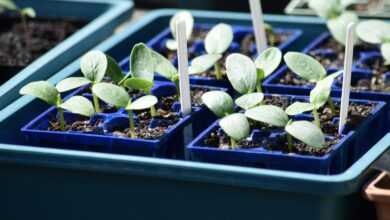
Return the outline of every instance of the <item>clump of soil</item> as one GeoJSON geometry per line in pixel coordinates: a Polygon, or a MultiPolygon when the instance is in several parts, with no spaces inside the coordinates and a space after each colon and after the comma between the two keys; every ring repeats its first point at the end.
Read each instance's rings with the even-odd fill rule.
{"type": "MultiPolygon", "coordinates": [[[[102,118],[93,122],[95,123],[91,123],[91,120],[87,118],[83,117],[80,116],[80,119],[69,124],[65,122],[66,123],[65,127],[65,131],[71,131],[89,133],[95,133],[100,129],[98,128],[103,122],[102,118]]],[[[56,118],[55,120],[49,121],[49,124],[48,131],[62,131],[60,128],[60,124],[58,120],[56,118]]]]}
{"type": "Polygon", "coordinates": [[[291,99],[285,96],[281,96],[275,95],[273,96],[266,96],[263,101],[263,104],[268,105],[273,105],[283,108],[281,109],[286,109],[288,106],[292,104],[292,103],[291,99]]]}
{"type": "Polygon", "coordinates": [[[390,79],[386,78],[385,72],[386,73],[390,72],[390,67],[389,65],[385,65],[384,59],[381,57],[377,57],[374,59],[372,59],[367,62],[359,64],[358,67],[360,68],[372,70],[372,75],[371,79],[367,79],[367,78],[359,80],[352,85],[352,89],[355,91],[376,91],[389,92],[390,90],[390,79]]]}
{"type": "Polygon", "coordinates": [[[85,25],[85,22],[70,20],[59,19],[55,20],[51,19],[29,19],[27,22],[27,33],[20,19],[21,18],[1,16],[0,19],[0,66],[22,67],[26,66],[58,44],[85,25]]]}
{"type": "MultiPolygon", "coordinates": [[[[277,47],[284,43],[288,41],[292,34],[291,32],[284,32],[278,33],[272,32],[268,32],[266,33],[267,37],[267,41],[269,46],[272,46],[277,47]]],[[[256,44],[255,43],[255,37],[253,33],[249,33],[241,40],[240,45],[241,45],[240,49],[240,53],[244,54],[248,56],[252,56],[251,49],[252,45],[256,44]]]]}

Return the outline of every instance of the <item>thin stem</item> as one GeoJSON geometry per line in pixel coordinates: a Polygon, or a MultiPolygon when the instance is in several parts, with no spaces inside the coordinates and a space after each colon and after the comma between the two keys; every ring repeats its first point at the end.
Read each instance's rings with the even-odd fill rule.
{"type": "Polygon", "coordinates": [[[256,87],[257,92],[262,93],[262,88],[261,83],[262,85],[261,80],[258,80],[256,87]]]}
{"type": "Polygon", "coordinates": [[[29,48],[30,44],[28,34],[28,29],[26,16],[21,13],[20,14],[22,23],[24,31],[24,35],[26,44],[26,47],[29,48]]]}
{"type": "Polygon", "coordinates": [[[230,145],[233,150],[237,145],[237,142],[232,138],[230,138],[231,145],[230,145]]]}
{"type": "Polygon", "coordinates": [[[99,99],[92,91],[93,100],[95,111],[96,112],[98,113],[101,112],[100,103],[99,104],[99,99]]]}
{"type": "Polygon", "coordinates": [[[215,76],[217,80],[222,80],[222,76],[221,67],[219,63],[217,61],[214,65],[215,76]]]}
{"type": "Polygon", "coordinates": [[[62,99],[60,94],[58,94],[57,99],[57,103],[56,103],[58,115],[59,115],[60,130],[63,131],[65,130],[65,126],[64,111],[60,106],[62,103],[62,99]]]}
{"type": "Polygon", "coordinates": [[[179,80],[175,80],[174,83],[176,88],[177,96],[178,100],[180,97],[180,84],[179,80]]]}
{"type": "Polygon", "coordinates": [[[133,114],[133,111],[129,110],[126,112],[128,112],[129,126],[129,133],[131,138],[135,138],[136,137],[135,132],[135,126],[133,114]]]}
{"type": "Polygon", "coordinates": [[[335,116],[336,114],[336,109],[331,97],[329,97],[327,103],[328,101],[328,104],[331,110],[332,116],[335,116]]]}
{"type": "Polygon", "coordinates": [[[287,133],[288,148],[289,152],[292,152],[293,150],[293,140],[291,135],[287,133]]]}
{"type": "Polygon", "coordinates": [[[312,113],[314,117],[315,124],[320,128],[321,128],[320,120],[319,115],[317,109],[313,109],[312,113]]]}
{"type": "Polygon", "coordinates": [[[155,107],[156,106],[152,106],[150,109],[151,116],[153,117],[153,118],[158,116],[159,115],[155,107]]]}

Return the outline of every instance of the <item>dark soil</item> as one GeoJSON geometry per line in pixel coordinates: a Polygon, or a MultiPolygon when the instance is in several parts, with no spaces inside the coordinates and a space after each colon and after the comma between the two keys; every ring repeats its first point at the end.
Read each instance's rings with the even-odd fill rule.
{"type": "MultiPolygon", "coordinates": [[[[65,131],[71,131],[89,133],[94,133],[98,131],[98,127],[104,122],[101,120],[96,120],[92,125],[91,122],[88,118],[82,117],[80,115],[80,120],[73,122],[74,123],[68,124],[66,123],[65,127],[65,131]]],[[[49,122],[50,124],[48,128],[49,131],[62,131],[60,128],[60,124],[58,120],[53,120],[49,122]]]]}
{"type": "Polygon", "coordinates": [[[280,96],[276,95],[274,96],[266,96],[263,101],[263,104],[268,105],[273,105],[283,108],[281,109],[286,109],[288,106],[292,104],[291,99],[285,96],[280,96]]]}
{"type": "Polygon", "coordinates": [[[356,82],[352,85],[352,89],[355,91],[375,91],[390,92],[390,79],[385,77],[387,76],[384,74],[390,72],[390,67],[389,65],[385,65],[385,63],[382,57],[378,57],[374,59],[373,59],[368,62],[360,64],[359,64],[358,68],[368,69],[372,70],[372,74],[373,74],[371,79],[361,79],[356,82]]]}
{"type": "MultiPolygon", "coordinates": [[[[269,46],[273,46],[277,47],[284,43],[291,37],[292,33],[290,32],[275,33],[273,32],[268,32],[266,33],[267,37],[267,41],[269,46]]],[[[253,34],[251,33],[245,36],[240,43],[241,45],[240,53],[244,54],[248,56],[252,56],[253,55],[251,52],[251,45],[255,44],[255,38],[253,34]]]]}
{"type": "Polygon", "coordinates": [[[19,17],[15,18],[1,16],[0,19],[0,66],[22,67],[26,66],[61,42],[69,36],[85,25],[85,22],[61,19],[57,20],[52,20],[41,18],[30,20],[27,21],[26,30],[19,17]]]}
{"type": "Polygon", "coordinates": [[[284,74],[283,74],[281,78],[279,78],[277,83],[280,84],[286,85],[301,86],[314,86],[315,84],[316,83],[312,83],[306,80],[301,78],[297,75],[289,70],[284,74]]]}
{"type": "MultiPolygon", "coordinates": [[[[191,87],[191,98],[192,106],[194,107],[198,107],[202,105],[203,105],[202,99],[201,98],[203,94],[211,90],[207,88],[197,87],[191,87]]],[[[159,108],[166,110],[166,111],[171,110],[172,107],[175,102],[178,102],[178,98],[177,95],[172,95],[174,96],[169,96],[160,98],[163,105],[159,108]]]]}

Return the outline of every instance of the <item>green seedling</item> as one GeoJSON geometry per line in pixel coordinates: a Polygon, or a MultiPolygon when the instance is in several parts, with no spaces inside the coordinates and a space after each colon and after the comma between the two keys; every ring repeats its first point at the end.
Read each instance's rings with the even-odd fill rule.
{"type": "MultiPolygon", "coordinates": [[[[286,131],[289,151],[292,152],[293,148],[293,137],[311,147],[318,148],[322,148],[325,144],[325,137],[320,128],[308,121],[293,121],[289,119],[288,114],[284,110],[279,107],[271,105],[263,105],[250,109],[245,112],[245,116],[252,120],[264,123],[273,126],[282,128],[286,131]]],[[[238,130],[234,125],[230,125],[233,127],[238,130]]]]}
{"type": "Polygon", "coordinates": [[[29,31],[28,30],[27,25],[27,18],[34,18],[36,17],[36,13],[34,9],[30,7],[21,8],[17,5],[11,0],[0,0],[0,13],[5,10],[17,12],[20,16],[22,21],[25,32],[29,31]]]}
{"type": "Polygon", "coordinates": [[[390,65],[390,24],[386,22],[379,20],[368,20],[366,21],[362,21],[357,25],[356,30],[358,37],[363,41],[371,44],[375,44],[380,45],[381,51],[381,53],[385,61],[385,65],[390,65]]]}
{"type": "Polygon", "coordinates": [[[238,54],[232,54],[227,57],[226,62],[226,72],[229,80],[233,87],[238,93],[243,94],[247,94],[255,92],[262,92],[262,81],[267,77],[273,73],[279,65],[282,58],[282,53],[278,48],[272,47],[265,50],[254,62],[248,57],[244,55],[238,54]]]}
{"type": "MultiPolygon", "coordinates": [[[[348,24],[352,23],[358,23],[359,19],[356,13],[347,11],[346,10],[349,6],[353,4],[360,3],[362,0],[309,0],[309,7],[315,11],[318,16],[325,19],[327,23],[327,27],[335,40],[344,45],[345,45],[346,33],[347,28],[348,24]]],[[[357,43],[357,37],[355,37],[355,43],[357,43]]]]}
{"type": "Polygon", "coordinates": [[[136,138],[135,126],[134,117],[136,116],[133,111],[145,110],[151,108],[157,104],[158,100],[155,96],[149,95],[144,96],[139,98],[133,102],[132,101],[127,91],[122,87],[108,83],[102,82],[94,85],[92,88],[93,93],[100,99],[107,103],[116,107],[117,108],[123,108],[127,111],[128,115],[129,123],[129,137],[136,138]]]}
{"type": "Polygon", "coordinates": [[[176,25],[177,21],[182,20],[184,20],[186,24],[186,36],[189,40],[193,32],[194,23],[194,19],[192,15],[189,11],[179,11],[172,17],[170,21],[170,25],[171,33],[174,39],[171,39],[167,40],[166,45],[166,47],[170,50],[174,51],[177,50],[178,46],[177,40],[176,37],[176,25]]]}
{"type": "MultiPolygon", "coordinates": [[[[320,126],[317,110],[327,103],[328,104],[333,116],[337,115],[336,111],[335,106],[330,96],[331,90],[332,85],[334,81],[341,73],[341,71],[331,74],[327,76],[326,69],[315,59],[308,55],[302,53],[294,52],[288,52],[284,57],[285,62],[291,71],[292,71],[300,77],[308,81],[316,84],[315,88],[311,91],[310,96],[310,103],[305,103],[308,105],[299,104],[293,105],[292,109],[298,108],[302,107],[302,110],[309,109],[309,104],[312,108],[314,117],[315,117],[317,126],[320,126]]],[[[288,111],[292,114],[295,111],[288,111]]]]}
{"type": "Polygon", "coordinates": [[[219,62],[222,58],[224,53],[228,50],[230,46],[233,41],[233,32],[232,27],[226,24],[221,23],[213,27],[209,32],[206,37],[204,42],[205,46],[206,54],[200,56],[193,59],[189,68],[189,74],[200,74],[208,70],[214,66],[214,73],[217,80],[221,80],[223,76],[220,63],[219,62]]]}
{"type": "MultiPolygon", "coordinates": [[[[96,51],[91,51],[84,55],[81,59],[80,66],[83,77],[70,77],[63,80],[57,84],[57,88],[59,92],[66,92],[80,87],[86,85],[91,84],[91,87],[96,84],[102,81],[106,75],[108,76],[115,82],[123,78],[122,72],[120,68],[113,58],[112,58],[100,51],[94,50],[96,51]]],[[[100,107],[99,100],[96,95],[92,92],[94,107],[96,112],[101,112],[100,107]]]]}
{"type": "Polygon", "coordinates": [[[64,102],[62,100],[60,93],[57,88],[52,85],[46,81],[39,81],[33,82],[28,84],[21,89],[20,92],[21,95],[29,95],[40,99],[51,105],[56,106],[59,117],[60,128],[63,132],[65,130],[64,109],[72,113],[77,114],[88,117],[90,117],[95,114],[95,112],[92,104],[87,98],[80,96],[74,96],[64,102]]]}

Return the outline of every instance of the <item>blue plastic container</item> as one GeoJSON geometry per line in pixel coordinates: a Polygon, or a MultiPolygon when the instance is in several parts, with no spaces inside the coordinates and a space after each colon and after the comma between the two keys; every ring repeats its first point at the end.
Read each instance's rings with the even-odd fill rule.
{"type": "Polygon", "coordinates": [[[35,0],[14,0],[21,7],[33,7],[36,11],[38,17],[51,18],[70,18],[88,22],[85,26],[39,58],[16,74],[10,79],[0,86],[0,110],[19,97],[18,90],[26,83],[41,79],[45,79],[56,73],[100,42],[111,35],[116,27],[131,16],[133,9],[133,5],[132,1],[127,1],[119,0],[115,1],[93,0],[83,1],[85,0],[74,0],[70,1],[66,0],[39,1],[35,0]]]}
{"type": "MultiPolygon", "coordinates": [[[[337,144],[331,147],[331,151],[323,156],[318,156],[291,154],[284,153],[276,150],[272,151],[268,150],[263,146],[247,149],[236,149],[232,150],[226,149],[221,149],[211,146],[206,146],[205,139],[209,137],[212,132],[216,132],[221,130],[218,124],[219,120],[215,121],[211,126],[194,139],[186,148],[191,160],[205,162],[257,167],[261,168],[323,174],[337,174],[342,172],[362,156],[375,143],[386,134],[386,122],[382,119],[386,117],[385,102],[376,102],[356,100],[351,100],[351,103],[359,104],[363,105],[368,104],[374,104],[375,106],[370,113],[369,116],[359,123],[358,127],[354,128],[348,127],[344,128],[343,134],[337,144]]],[[[262,139],[274,139],[284,134],[283,128],[267,132],[256,129],[251,132],[251,138],[258,139],[260,143],[262,139]]],[[[290,102],[300,101],[307,102],[309,98],[300,96],[282,96],[289,99],[290,102]]],[[[297,119],[310,120],[314,120],[310,114],[305,113],[300,115],[297,119]]],[[[327,139],[333,139],[334,136],[327,134],[327,139]]],[[[332,120],[337,124],[338,116],[332,120]]],[[[336,104],[340,100],[335,100],[336,104]]]]}
{"type": "MultiPolygon", "coordinates": [[[[0,215],[1,219],[29,219],[52,220],[87,219],[92,218],[96,220],[117,219],[224,219],[312,219],[326,220],[371,219],[375,212],[371,204],[361,197],[361,187],[375,174],[368,167],[389,147],[390,134],[370,149],[346,171],[337,175],[318,175],[234,166],[230,166],[196,162],[99,153],[78,146],[76,151],[67,145],[58,144],[54,147],[42,144],[38,145],[27,143],[19,129],[48,108],[46,104],[28,97],[21,97],[0,112],[0,179],[0,191],[2,198],[0,205],[4,210],[0,215]],[[194,211],[194,207],[201,211],[194,211]],[[101,202],[104,197],[106,202],[101,202]]],[[[128,55],[132,45],[141,41],[147,41],[167,27],[169,20],[177,10],[159,10],[124,28],[125,31],[104,42],[96,48],[106,52],[119,61],[128,55]]],[[[265,16],[266,21],[276,26],[283,26],[287,28],[301,27],[306,33],[291,48],[299,51],[327,28],[321,19],[303,17],[265,16]]],[[[249,14],[193,11],[196,20],[207,23],[225,22],[231,24],[251,26],[251,19],[249,14]]],[[[79,59],[48,80],[52,83],[56,83],[66,77],[79,74],[79,59]]]]}

